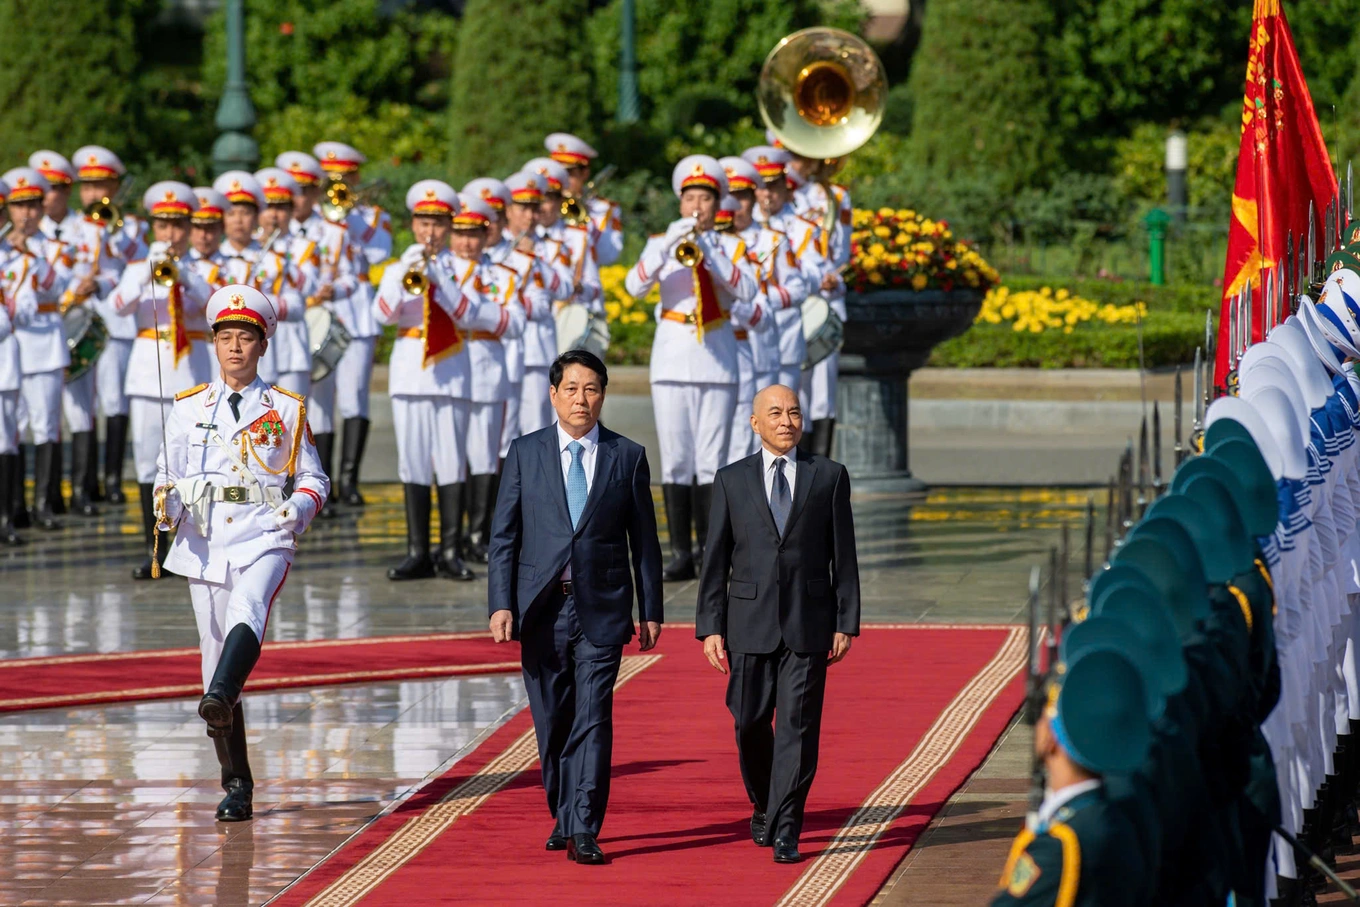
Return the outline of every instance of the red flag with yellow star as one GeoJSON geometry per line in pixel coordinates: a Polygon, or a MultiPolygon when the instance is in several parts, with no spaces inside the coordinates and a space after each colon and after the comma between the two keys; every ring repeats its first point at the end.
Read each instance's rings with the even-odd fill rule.
{"type": "Polygon", "coordinates": [[[1253,287],[1253,340],[1262,340],[1264,307],[1260,272],[1284,260],[1287,234],[1293,234],[1296,244],[1307,235],[1309,204],[1314,204],[1318,249],[1323,245],[1323,210],[1333,202],[1338,188],[1312,101],[1280,0],[1255,0],[1244,94],[1241,139],[1228,240],[1215,365],[1215,383],[1222,387],[1228,368],[1228,301],[1251,280],[1253,287]]]}

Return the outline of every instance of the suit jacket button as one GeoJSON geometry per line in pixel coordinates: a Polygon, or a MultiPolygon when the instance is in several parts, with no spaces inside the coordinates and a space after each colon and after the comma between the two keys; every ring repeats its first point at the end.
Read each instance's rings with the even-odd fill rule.
{"type": "Polygon", "coordinates": [[[233,521],[231,516],[226,518],[226,523],[230,524],[233,521]]]}

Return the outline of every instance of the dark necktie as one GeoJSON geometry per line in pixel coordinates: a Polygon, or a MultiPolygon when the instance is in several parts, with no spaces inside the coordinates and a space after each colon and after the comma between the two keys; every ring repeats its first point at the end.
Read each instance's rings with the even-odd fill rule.
{"type": "Polygon", "coordinates": [[[790,488],[784,471],[787,460],[783,457],[779,457],[774,460],[775,475],[773,479],[769,502],[770,509],[779,535],[783,537],[791,506],[791,497],[790,488]]]}
{"type": "Polygon", "coordinates": [[[240,418],[239,411],[239,404],[242,399],[242,395],[238,392],[233,392],[228,398],[228,402],[231,408],[235,420],[239,422],[240,418]]]}

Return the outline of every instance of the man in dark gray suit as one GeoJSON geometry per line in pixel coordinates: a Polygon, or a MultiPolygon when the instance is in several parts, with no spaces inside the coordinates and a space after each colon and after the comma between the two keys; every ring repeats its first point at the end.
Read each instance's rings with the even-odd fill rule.
{"type": "Polygon", "coordinates": [[[806,799],[816,771],[827,667],[845,657],[859,629],[860,595],[848,472],[840,463],[796,449],[803,430],[798,395],[788,387],[773,385],[756,394],[750,424],[762,439],[762,451],[719,470],[714,485],[708,538],[698,596],[696,633],[711,664],[725,675],[732,666],[726,702],[734,718],[740,768],[752,807],[751,834],[757,845],[772,846],[776,863],[800,862],[798,847],[806,799]]]}
{"type": "Polygon", "coordinates": [[[642,651],[656,646],[663,619],[661,561],[647,459],[642,446],[598,424],[608,378],[604,364],[590,352],[574,350],[559,356],[550,369],[550,395],[558,422],[513,441],[505,462],[493,523],[489,556],[489,608],[492,637],[498,642],[520,639],[523,671],[539,748],[543,783],[555,825],[545,848],[566,851],[569,861],[598,865],[606,860],[597,842],[609,795],[612,743],[612,696],[624,646],[634,635],[632,604],[636,583],[640,622],[637,630],[642,651]]]}

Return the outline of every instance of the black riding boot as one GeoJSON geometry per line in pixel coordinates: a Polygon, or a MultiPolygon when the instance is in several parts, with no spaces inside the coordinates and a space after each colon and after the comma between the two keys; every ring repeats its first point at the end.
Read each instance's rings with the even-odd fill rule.
{"type": "Polygon", "coordinates": [[[836,419],[814,420],[813,428],[812,453],[829,459],[831,457],[836,419]]]}
{"type": "Polygon", "coordinates": [[[126,504],[126,497],[122,489],[123,473],[129,424],[129,418],[126,414],[106,417],[105,430],[104,473],[104,500],[110,504],[126,504]]]}
{"type": "Polygon", "coordinates": [[[339,495],[342,503],[350,506],[363,507],[365,502],[358,489],[358,474],[366,443],[370,419],[357,417],[345,420],[343,428],[344,433],[339,495]]]}
{"type": "Polygon", "coordinates": [[[252,817],[253,777],[249,766],[242,703],[238,701],[232,713],[231,733],[227,736],[212,737],[221,769],[222,786],[227,795],[217,807],[216,818],[220,821],[245,821],[252,817]]]}
{"type": "Polygon", "coordinates": [[[468,494],[468,535],[467,554],[468,560],[485,564],[488,560],[487,555],[494,498],[493,487],[497,478],[494,474],[470,476],[467,484],[468,494]]]}
{"type": "Polygon", "coordinates": [[[142,564],[133,570],[132,577],[136,580],[147,580],[155,578],[152,573],[152,559],[158,546],[159,552],[159,561],[162,565],[167,554],[168,544],[167,533],[157,531],[155,527],[156,519],[154,514],[153,485],[149,483],[139,483],[139,494],[144,532],[147,549],[147,558],[142,564]]]}
{"type": "Polygon", "coordinates": [[[62,492],[63,458],[62,443],[58,440],[50,445],[47,456],[50,460],[48,479],[49,492],[48,501],[53,514],[58,516],[67,514],[67,506],[62,492]]]}
{"type": "MultiPolygon", "coordinates": [[[[38,527],[45,530],[57,530],[60,526],[55,519],[55,502],[53,498],[53,468],[60,464],[60,445],[51,442],[35,446],[35,491],[33,519],[38,527]],[[56,457],[52,456],[54,447],[58,452],[56,457]]],[[[58,484],[55,499],[60,500],[60,489],[58,484]]]]}
{"type": "Polygon", "coordinates": [[[16,466],[17,456],[6,454],[0,456],[0,545],[16,546],[21,545],[22,541],[14,529],[11,515],[12,509],[10,500],[12,491],[12,480],[11,475],[16,466]]]}
{"type": "Polygon", "coordinates": [[[396,581],[431,578],[436,575],[430,554],[430,527],[431,507],[430,486],[425,485],[405,484],[404,489],[408,542],[408,554],[401,564],[388,570],[388,579],[396,581]]]}
{"type": "Polygon", "coordinates": [[[461,525],[463,520],[465,483],[456,483],[437,487],[441,526],[441,535],[439,551],[435,566],[439,575],[459,581],[472,581],[476,576],[462,561],[462,540],[461,525]]]}
{"type": "Polygon", "coordinates": [[[669,582],[695,579],[696,574],[691,544],[691,528],[693,497],[693,487],[688,485],[663,484],[663,504],[666,512],[673,560],[663,569],[663,580],[669,582]]]}
{"type": "MultiPolygon", "coordinates": [[[[314,445],[323,470],[328,477],[334,477],[334,434],[329,432],[314,434],[314,445]]],[[[335,518],[337,514],[336,506],[337,492],[333,478],[329,494],[318,516],[325,519],[335,518]]]]}
{"type": "Polygon", "coordinates": [[[696,569],[701,568],[707,539],[709,513],[711,504],[713,484],[694,485],[693,519],[695,530],[695,559],[696,569]]]}
{"type": "Polygon", "coordinates": [[[15,466],[11,478],[11,513],[13,526],[17,529],[31,528],[31,516],[26,501],[26,487],[25,482],[28,458],[25,446],[19,445],[17,453],[13,455],[15,459],[15,466]]]}
{"type": "Polygon", "coordinates": [[[94,431],[72,434],[72,488],[71,511],[82,516],[97,516],[100,510],[93,503],[98,494],[98,486],[95,465],[97,457],[97,436],[94,431]]]}
{"type": "Polygon", "coordinates": [[[198,712],[207,725],[209,737],[230,737],[233,729],[233,717],[246,681],[260,654],[260,643],[251,627],[244,623],[233,626],[226,638],[211,682],[199,705],[198,712]]]}

